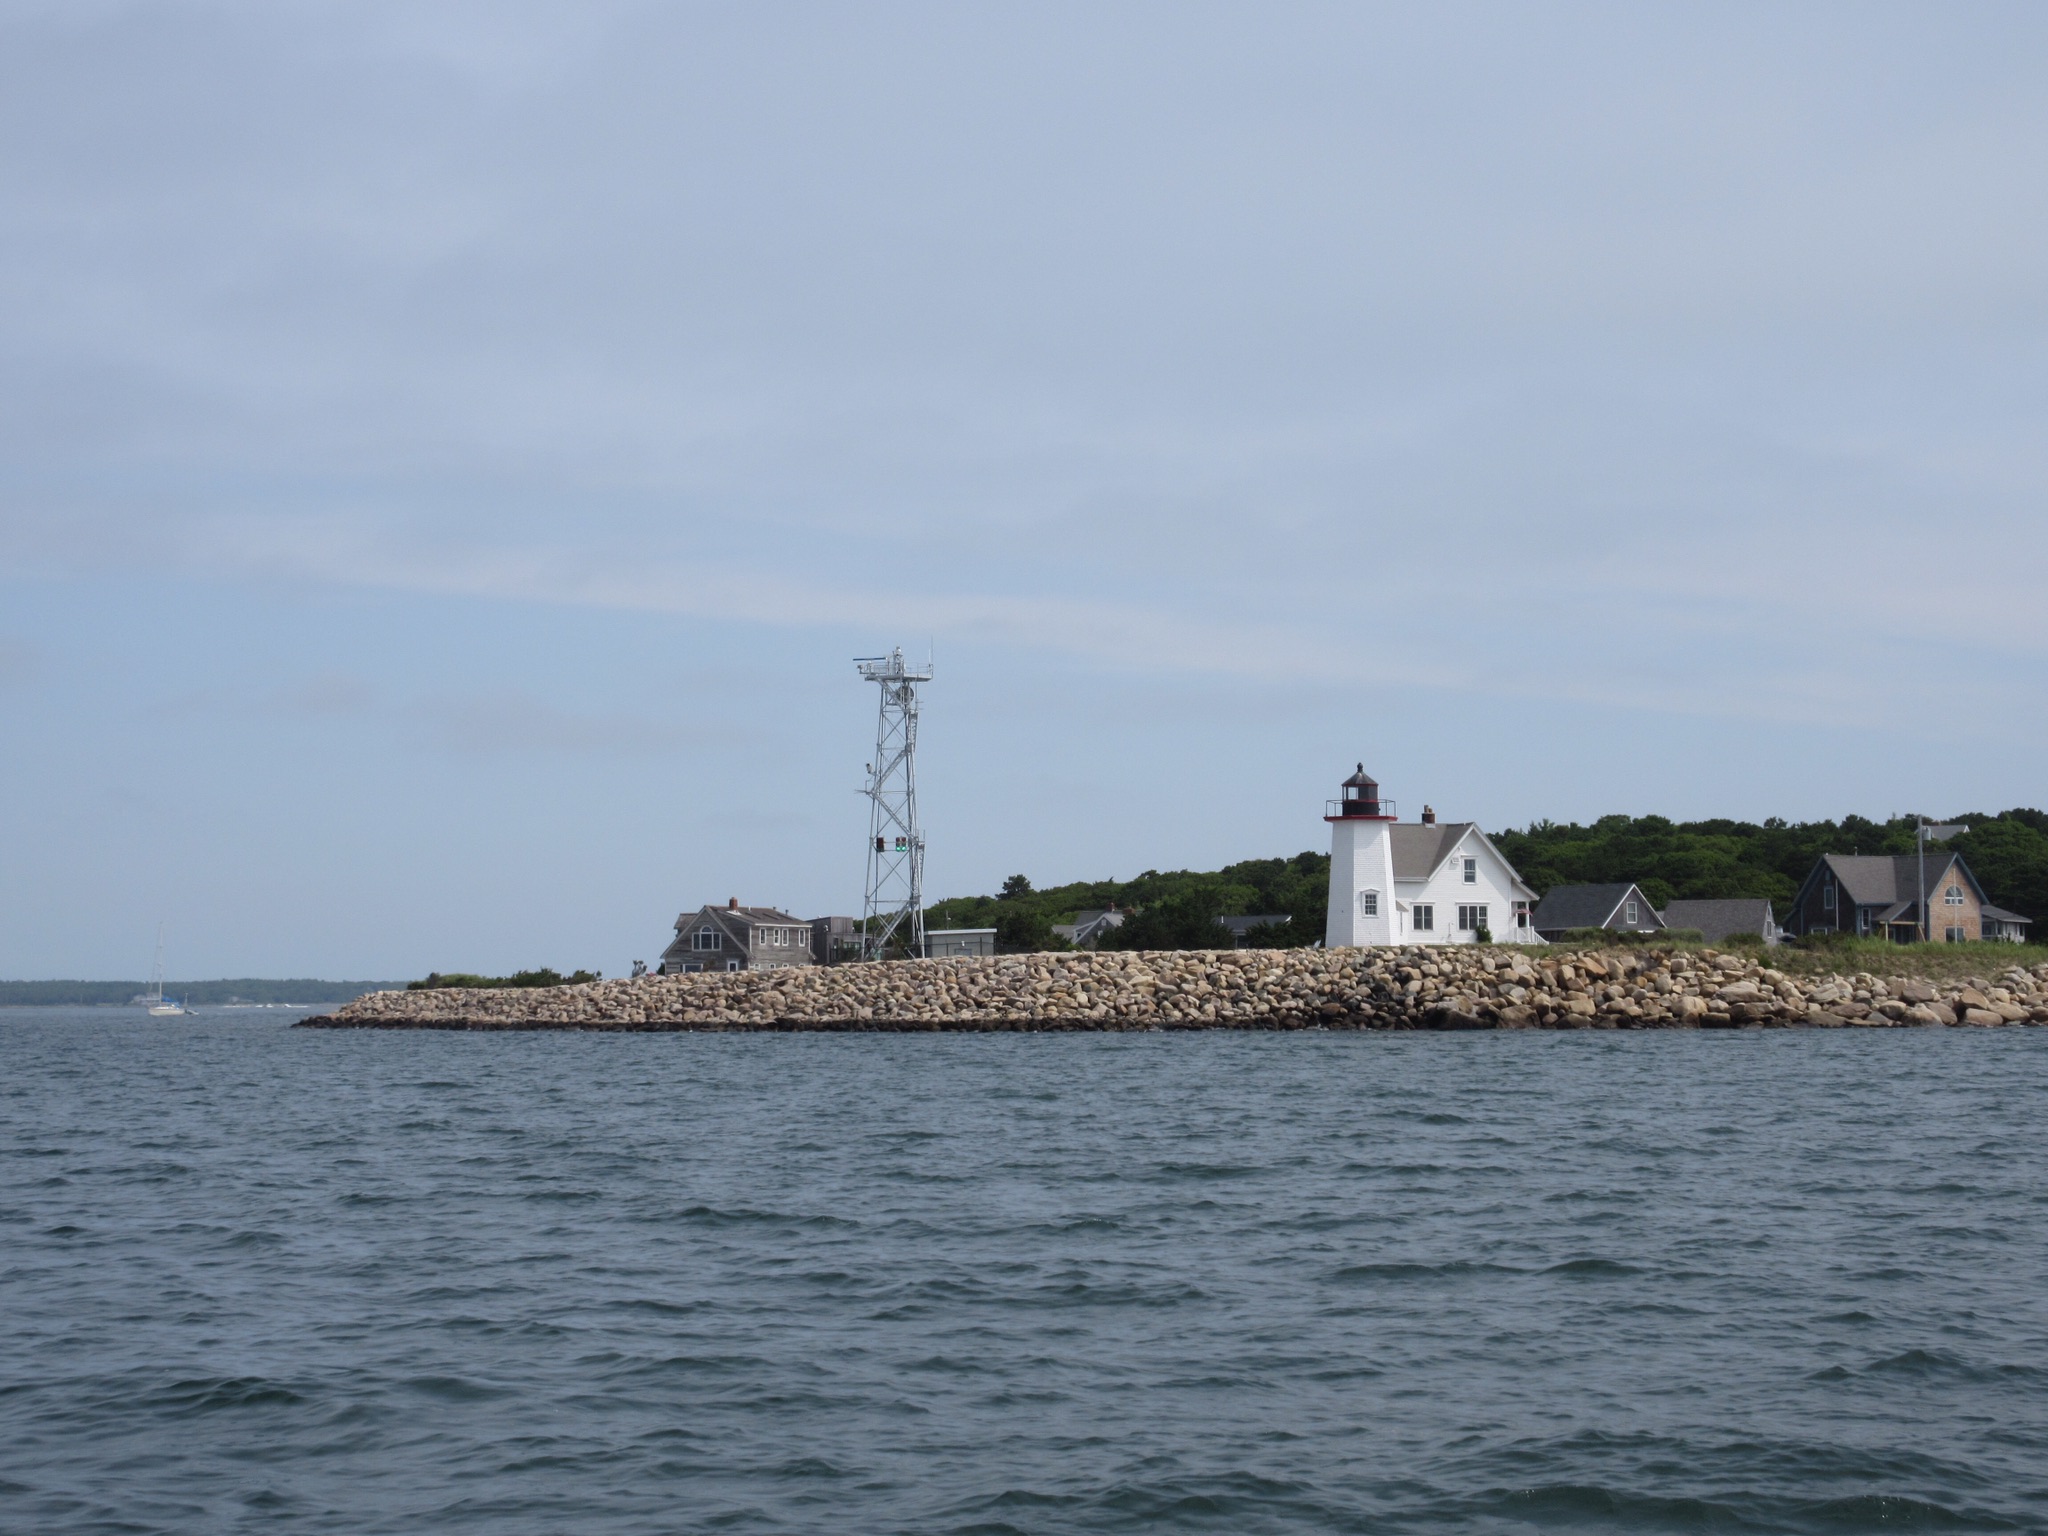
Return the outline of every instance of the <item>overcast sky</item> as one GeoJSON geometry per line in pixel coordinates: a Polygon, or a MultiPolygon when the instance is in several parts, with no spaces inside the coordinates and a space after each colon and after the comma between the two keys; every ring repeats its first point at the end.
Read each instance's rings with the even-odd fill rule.
{"type": "Polygon", "coordinates": [[[1617,812],[1804,818],[2043,805],[2048,741],[2048,10],[2039,5],[645,5],[0,3],[0,7],[0,976],[140,976],[164,919],[174,974],[382,976],[653,959],[677,911],[731,896],[808,915],[858,910],[874,701],[850,661],[896,644],[935,659],[920,753],[932,897],[1322,849],[1322,801],[1361,758],[1403,808],[1499,827],[1617,812]]]}

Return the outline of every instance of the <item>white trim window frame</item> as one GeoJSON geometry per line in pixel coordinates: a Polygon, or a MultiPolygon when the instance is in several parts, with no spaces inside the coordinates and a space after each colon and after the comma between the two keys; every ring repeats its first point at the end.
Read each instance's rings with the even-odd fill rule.
{"type": "Polygon", "coordinates": [[[1475,933],[1483,928],[1489,928],[1487,904],[1459,904],[1457,910],[1458,932],[1463,933],[1475,933]]]}
{"type": "Polygon", "coordinates": [[[699,927],[692,936],[692,949],[700,951],[716,951],[722,947],[720,933],[715,925],[707,923],[699,927]]]}
{"type": "Polygon", "coordinates": [[[1379,917],[1379,892],[1375,889],[1363,889],[1358,892],[1358,908],[1360,916],[1370,918],[1379,917]]]}
{"type": "Polygon", "coordinates": [[[1478,861],[1476,856],[1464,856],[1462,863],[1462,883],[1468,885],[1474,885],[1478,884],[1477,867],[1478,861]]]}
{"type": "Polygon", "coordinates": [[[1411,909],[1411,930],[1417,933],[1434,932],[1434,903],[1415,903],[1411,909]]]}

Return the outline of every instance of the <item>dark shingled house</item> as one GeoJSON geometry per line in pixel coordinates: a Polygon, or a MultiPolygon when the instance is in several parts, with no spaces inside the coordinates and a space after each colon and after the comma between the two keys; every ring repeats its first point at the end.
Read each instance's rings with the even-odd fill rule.
{"type": "Polygon", "coordinates": [[[1775,921],[1770,901],[1765,898],[1737,898],[1729,899],[1673,900],[1660,913],[1667,928],[1697,930],[1708,943],[1718,943],[1736,933],[1757,935],[1768,945],[1777,945],[1784,932],[1775,921]]]}
{"type": "Polygon", "coordinates": [[[1532,924],[1540,938],[1555,943],[1573,929],[1605,929],[1618,932],[1657,932],[1666,926],[1651,903],[1634,883],[1557,886],[1545,893],[1535,910],[1532,924]]]}
{"type": "Polygon", "coordinates": [[[1919,855],[1851,856],[1825,855],[1801,887],[1786,927],[1789,933],[1844,932],[1914,943],[1920,938],[1923,910],[1928,914],[1927,934],[1934,941],[1962,942],[1983,939],[2024,939],[2029,919],[1991,905],[1961,854],[1928,849],[1923,886],[1919,855]]]}

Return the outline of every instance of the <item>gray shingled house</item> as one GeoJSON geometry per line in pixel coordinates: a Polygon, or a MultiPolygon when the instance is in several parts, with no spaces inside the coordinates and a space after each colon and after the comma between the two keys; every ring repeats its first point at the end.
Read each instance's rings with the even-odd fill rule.
{"type": "Polygon", "coordinates": [[[1920,937],[1924,910],[1928,937],[1939,943],[1994,939],[2023,941],[2031,919],[1992,906],[1961,854],[1929,848],[1923,865],[1917,854],[1866,856],[1823,855],[1797,895],[1786,930],[1792,933],[1843,932],[1913,943],[1920,937]]]}
{"type": "Polygon", "coordinates": [[[1106,910],[1085,910],[1078,913],[1073,923],[1052,925],[1051,932],[1078,948],[1092,946],[1105,933],[1124,924],[1129,914],[1113,907],[1106,910]]]}
{"type": "Polygon", "coordinates": [[[1573,929],[1605,929],[1617,932],[1652,933],[1667,926],[1652,904],[1633,883],[1556,886],[1544,894],[1534,911],[1533,926],[1541,939],[1555,943],[1573,929]]]}
{"type": "Polygon", "coordinates": [[[774,908],[742,907],[734,898],[723,907],[708,906],[676,918],[674,940],[663,953],[658,970],[661,975],[694,972],[779,969],[812,964],[813,924],[774,908]]]}
{"type": "Polygon", "coordinates": [[[1667,929],[1697,930],[1708,943],[1720,943],[1733,934],[1756,934],[1767,945],[1776,945],[1784,933],[1774,919],[1771,902],[1765,898],[1673,900],[1660,914],[1667,929]]]}

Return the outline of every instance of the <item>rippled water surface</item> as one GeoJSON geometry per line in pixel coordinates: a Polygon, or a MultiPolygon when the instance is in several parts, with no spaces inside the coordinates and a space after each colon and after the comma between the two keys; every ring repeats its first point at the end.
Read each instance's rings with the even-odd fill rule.
{"type": "Polygon", "coordinates": [[[0,1013],[0,1530],[409,1532],[1796,1531],[2048,1529],[2048,1030],[1606,1035],[650,1036],[291,1032],[275,1014],[149,1021],[122,1013],[0,1013]]]}

